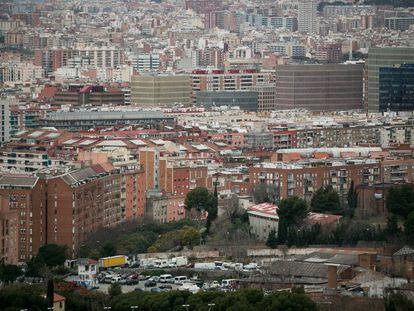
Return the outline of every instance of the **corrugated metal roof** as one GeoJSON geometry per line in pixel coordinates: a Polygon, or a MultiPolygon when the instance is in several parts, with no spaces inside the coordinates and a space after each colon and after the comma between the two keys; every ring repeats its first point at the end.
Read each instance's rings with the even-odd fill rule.
{"type": "Polygon", "coordinates": [[[0,186],[5,187],[9,186],[27,188],[33,188],[36,184],[38,180],[38,177],[28,176],[12,176],[2,175],[4,176],[0,176],[0,186]]]}

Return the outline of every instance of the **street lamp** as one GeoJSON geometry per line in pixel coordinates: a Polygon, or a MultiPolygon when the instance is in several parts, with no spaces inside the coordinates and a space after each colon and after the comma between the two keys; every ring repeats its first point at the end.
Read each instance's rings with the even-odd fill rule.
{"type": "Polygon", "coordinates": [[[209,303],[208,306],[209,307],[208,311],[211,311],[212,309],[215,305],[215,303],[209,303]]]}
{"type": "Polygon", "coordinates": [[[181,306],[187,310],[185,311],[188,311],[190,306],[189,304],[184,304],[181,306]]]}

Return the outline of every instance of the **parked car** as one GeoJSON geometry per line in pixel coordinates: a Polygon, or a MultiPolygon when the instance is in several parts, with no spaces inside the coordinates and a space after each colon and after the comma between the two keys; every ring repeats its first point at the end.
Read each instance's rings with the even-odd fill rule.
{"type": "Polygon", "coordinates": [[[138,278],[140,281],[148,280],[150,277],[150,276],[143,275],[139,275],[138,278]]]}
{"type": "Polygon", "coordinates": [[[160,282],[163,283],[172,283],[174,282],[173,278],[171,274],[162,274],[164,275],[160,275],[160,282]]]}
{"type": "Polygon", "coordinates": [[[128,278],[125,283],[127,285],[135,285],[139,284],[139,280],[138,279],[134,279],[128,278]]]}
{"type": "Polygon", "coordinates": [[[151,288],[151,292],[159,293],[164,291],[163,290],[163,289],[156,287],[155,288],[151,288]]]}
{"type": "Polygon", "coordinates": [[[167,284],[163,284],[159,286],[159,288],[168,290],[172,290],[172,286],[167,284]]]}
{"type": "Polygon", "coordinates": [[[174,284],[181,285],[187,281],[188,280],[187,276],[177,276],[175,277],[174,278],[174,284]]]}
{"type": "Polygon", "coordinates": [[[160,282],[160,277],[158,276],[153,276],[148,279],[149,280],[157,282],[160,282]]]}
{"type": "Polygon", "coordinates": [[[151,280],[147,280],[144,284],[145,287],[153,287],[157,285],[157,284],[156,282],[151,280]]]}

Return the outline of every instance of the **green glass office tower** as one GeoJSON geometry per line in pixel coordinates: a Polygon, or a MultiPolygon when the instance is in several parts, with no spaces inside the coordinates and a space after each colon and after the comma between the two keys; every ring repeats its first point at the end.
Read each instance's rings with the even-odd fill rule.
{"type": "Polygon", "coordinates": [[[379,69],[382,67],[391,67],[395,65],[406,64],[414,64],[414,48],[404,47],[385,47],[381,48],[375,47],[377,48],[371,48],[369,49],[367,65],[368,73],[368,111],[375,112],[379,112],[379,69]]]}

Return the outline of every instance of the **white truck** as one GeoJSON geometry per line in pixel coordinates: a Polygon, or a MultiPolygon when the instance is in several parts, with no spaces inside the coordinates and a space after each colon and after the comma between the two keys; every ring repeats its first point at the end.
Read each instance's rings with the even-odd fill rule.
{"type": "Polygon", "coordinates": [[[182,256],[178,257],[173,257],[171,260],[171,264],[177,267],[179,267],[186,266],[188,263],[188,258],[185,256],[182,256]]]}
{"type": "Polygon", "coordinates": [[[194,269],[207,270],[212,270],[216,269],[216,264],[213,262],[205,262],[203,263],[195,263],[194,265],[194,269]]]}

